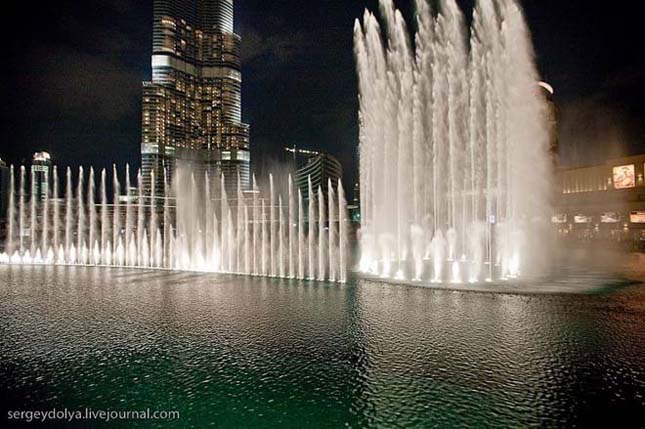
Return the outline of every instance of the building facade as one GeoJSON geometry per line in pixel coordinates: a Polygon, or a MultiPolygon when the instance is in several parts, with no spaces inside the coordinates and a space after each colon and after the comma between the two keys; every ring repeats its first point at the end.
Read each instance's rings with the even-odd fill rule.
{"type": "Polygon", "coordinates": [[[554,167],[558,166],[560,162],[559,155],[558,121],[559,111],[554,99],[555,91],[553,87],[549,83],[541,81],[542,82],[537,83],[541,93],[544,97],[546,102],[545,122],[548,129],[549,139],[549,150],[554,167]]]}
{"type": "Polygon", "coordinates": [[[241,38],[234,33],[233,0],[154,0],[152,80],[143,84],[142,142],[141,146],[143,179],[147,189],[151,189],[153,176],[158,190],[164,185],[164,173],[170,184],[177,166],[187,166],[198,176],[207,173],[216,180],[223,174],[227,188],[235,189],[239,180],[246,190],[250,186],[250,149],[249,126],[242,122],[242,82],[240,48],[241,38]]]}
{"type": "Polygon", "coordinates": [[[321,187],[325,195],[327,195],[330,180],[334,189],[338,187],[338,182],[343,176],[343,171],[341,163],[334,157],[325,153],[300,149],[294,147],[285,149],[292,155],[296,170],[294,181],[295,185],[301,192],[305,201],[309,200],[309,181],[310,179],[315,193],[321,187]]]}
{"type": "Polygon", "coordinates": [[[605,164],[592,166],[573,168],[559,168],[558,173],[558,194],[556,198],[556,211],[552,220],[557,227],[561,236],[579,240],[603,239],[616,241],[641,242],[645,239],[645,155],[627,157],[608,160],[605,164]]]}
{"type": "Polygon", "coordinates": [[[50,153],[44,152],[36,152],[33,157],[31,168],[31,196],[37,198],[38,201],[43,201],[51,197],[51,192],[52,162],[50,153]]]}

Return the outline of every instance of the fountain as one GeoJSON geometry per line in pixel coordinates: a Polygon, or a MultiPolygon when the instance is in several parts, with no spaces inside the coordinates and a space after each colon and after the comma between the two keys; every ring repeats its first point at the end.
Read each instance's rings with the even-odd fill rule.
{"type": "Polygon", "coordinates": [[[362,23],[357,20],[355,27],[355,49],[359,79],[360,103],[360,167],[362,220],[359,270],[369,276],[401,280],[453,284],[487,282],[537,275],[546,267],[545,247],[547,243],[551,170],[545,100],[537,89],[538,78],[530,36],[521,10],[515,0],[477,0],[470,29],[466,27],[464,16],[454,0],[440,0],[438,10],[434,11],[427,0],[416,0],[416,33],[412,41],[405,20],[390,0],[380,0],[383,30],[375,15],[366,10],[362,23]]]}
{"type": "MultiPolygon", "coordinates": [[[[112,199],[108,198],[108,175],[106,170],[101,170],[97,197],[94,169],[90,168],[88,177],[82,167],[75,178],[70,168],[66,170],[64,194],[60,195],[57,168],[52,173],[52,198],[41,199],[38,194],[29,194],[25,167],[21,167],[17,184],[12,165],[10,172],[10,193],[8,215],[8,234],[4,253],[0,254],[0,263],[121,267],[222,273],[339,282],[347,282],[347,235],[348,221],[342,183],[338,182],[335,191],[330,181],[328,196],[319,188],[318,195],[306,203],[289,176],[286,199],[279,195],[271,175],[269,199],[263,198],[254,177],[252,192],[245,192],[238,181],[237,194],[228,196],[223,178],[198,177],[190,169],[178,168],[174,182],[169,184],[165,173],[164,188],[145,191],[142,173],[138,172],[136,192],[131,193],[130,168],[126,166],[125,182],[126,194],[122,195],[117,168],[112,171],[112,199]],[[324,206],[324,198],[328,199],[329,212],[311,210],[314,205],[324,206]]],[[[153,172],[150,183],[156,183],[153,172]]]]}

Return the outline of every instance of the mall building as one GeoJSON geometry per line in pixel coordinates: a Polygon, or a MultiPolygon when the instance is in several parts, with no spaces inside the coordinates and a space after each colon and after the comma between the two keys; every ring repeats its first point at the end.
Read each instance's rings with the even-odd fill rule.
{"type": "Polygon", "coordinates": [[[645,154],[608,160],[605,164],[585,167],[567,168],[558,168],[558,194],[556,198],[556,212],[551,221],[557,226],[560,236],[574,240],[609,240],[619,242],[628,242],[642,247],[645,243],[645,154]]]}

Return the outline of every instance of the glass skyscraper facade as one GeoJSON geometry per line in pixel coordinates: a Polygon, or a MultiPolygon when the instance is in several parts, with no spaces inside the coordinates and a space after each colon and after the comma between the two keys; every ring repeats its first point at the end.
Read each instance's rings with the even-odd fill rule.
{"type": "Polygon", "coordinates": [[[320,187],[326,196],[327,195],[330,181],[334,189],[337,189],[338,182],[343,176],[343,171],[341,163],[334,157],[329,154],[316,151],[305,150],[294,147],[285,149],[292,155],[296,170],[294,181],[296,186],[301,192],[305,201],[309,201],[309,181],[311,181],[312,188],[316,193],[320,187]]]}
{"type": "Polygon", "coordinates": [[[240,51],[240,37],[234,33],[233,0],[154,0],[152,81],[143,83],[142,154],[143,181],[147,189],[152,188],[151,178],[154,171],[155,187],[160,190],[164,184],[164,171],[170,184],[177,165],[186,165],[199,177],[206,173],[215,181],[224,174],[227,189],[237,189],[238,177],[244,189],[248,189],[250,182],[250,155],[249,126],[241,121],[242,81],[240,51]]]}

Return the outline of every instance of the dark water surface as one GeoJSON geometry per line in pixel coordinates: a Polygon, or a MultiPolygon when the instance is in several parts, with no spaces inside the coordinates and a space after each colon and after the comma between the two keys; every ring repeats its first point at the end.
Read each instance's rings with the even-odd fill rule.
{"type": "Polygon", "coordinates": [[[343,286],[190,274],[56,267],[4,267],[0,267],[0,379],[4,423],[9,410],[92,409],[133,410],[179,410],[182,420],[170,422],[81,423],[67,427],[228,427],[232,428],[291,427],[446,427],[589,427],[595,423],[617,427],[645,427],[645,286],[633,286],[608,294],[585,296],[521,296],[442,291],[364,283],[343,286]]]}

